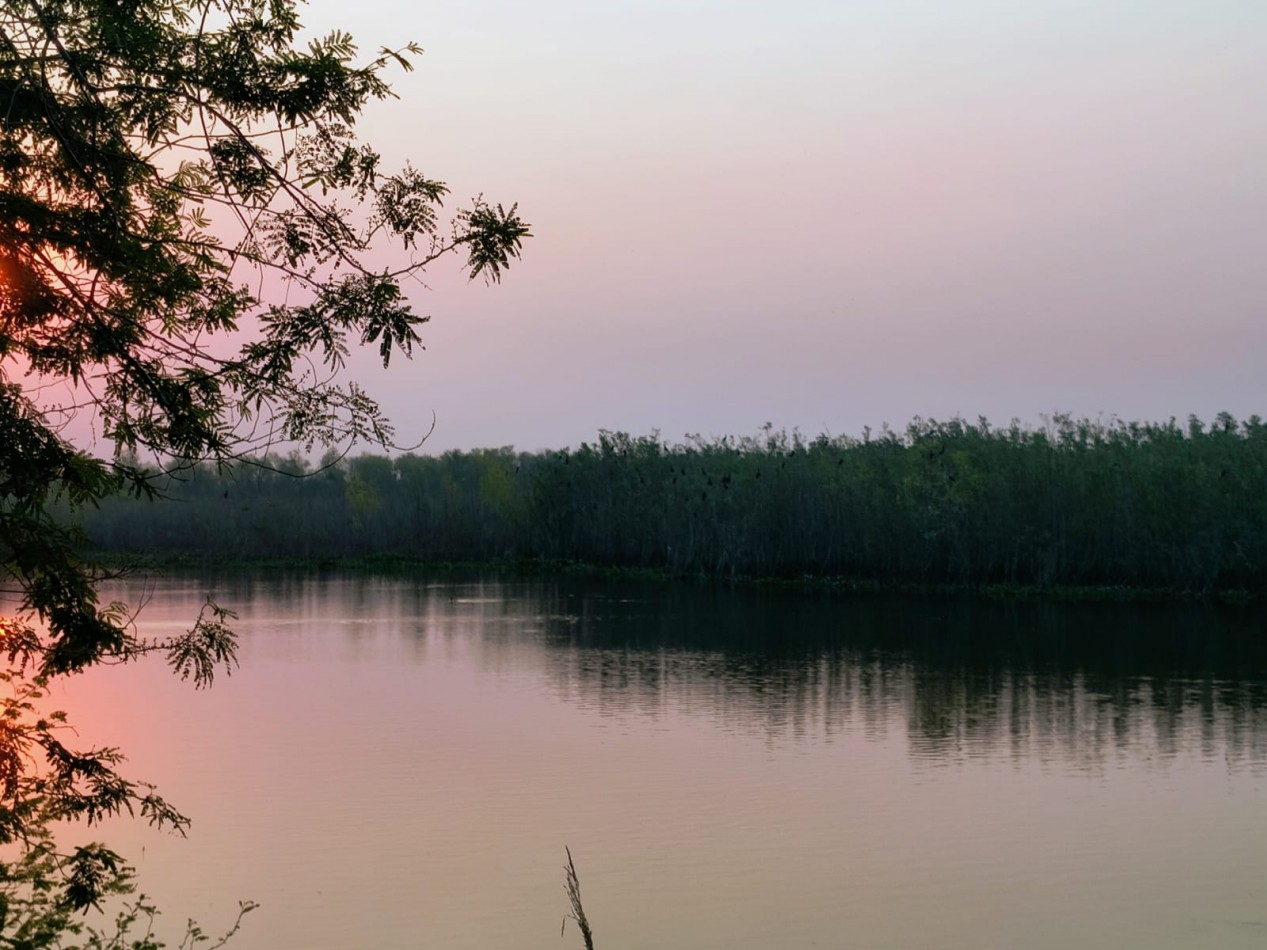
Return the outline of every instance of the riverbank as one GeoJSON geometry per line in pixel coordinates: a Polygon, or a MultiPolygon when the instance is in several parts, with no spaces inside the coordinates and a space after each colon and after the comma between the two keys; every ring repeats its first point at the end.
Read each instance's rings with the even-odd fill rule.
{"type": "Polygon", "coordinates": [[[267,574],[302,572],[341,574],[377,574],[390,577],[424,575],[461,580],[475,576],[530,579],[579,578],[808,591],[820,591],[856,595],[956,596],[1000,600],[1042,600],[1068,602],[1154,603],[1205,602],[1240,606],[1267,602],[1267,591],[1243,589],[1188,590],[1120,585],[1070,585],[1043,587],[1012,584],[924,584],[833,576],[767,577],[675,572],[664,568],[608,566],[567,560],[492,559],[484,561],[431,561],[390,555],[326,558],[276,557],[233,557],[185,555],[159,557],[118,551],[93,554],[93,559],[109,569],[166,575],[215,571],[248,572],[267,574]]]}
{"type": "Polygon", "coordinates": [[[159,502],[116,497],[76,516],[97,551],[145,551],[161,559],[200,558],[311,563],[498,565],[503,570],[595,573],[889,591],[965,591],[1086,598],[1225,597],[1256,600],[1267,587],[1267,423],[1222,415],[1212,424],[1094,422],[1057,417],[1041,428],[917,420],[904,430],[810,439],[769,429],[757,438],[689,439],[683,444],[604,431],[596,444],[558,451],[526,453],[507,448],[419,456],[334,458],[317,468],[300,456],[244,460],[231,468],[197,466],[157,480],[159,502]]]}

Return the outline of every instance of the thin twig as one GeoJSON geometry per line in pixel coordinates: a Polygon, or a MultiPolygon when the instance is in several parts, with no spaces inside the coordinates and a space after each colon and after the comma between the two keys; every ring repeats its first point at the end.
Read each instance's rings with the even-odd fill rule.
{"type": "Polygon", "coordinates": [[[565,851],[567,855],[567,863],[564,867],[565,873],[565,891],[568,896],[572,911],[564,919],[564,928],[569,917],[576,922],[584,941],[585,950],[594,950],[592,933],[582,905],[580,891],[579,880],[569,848],[565,847],[565,851]]]}

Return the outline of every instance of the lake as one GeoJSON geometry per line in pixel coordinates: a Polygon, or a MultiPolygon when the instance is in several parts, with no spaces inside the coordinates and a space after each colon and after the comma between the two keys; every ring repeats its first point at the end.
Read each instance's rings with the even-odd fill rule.
{"type": "Polygon", "coordinates": [[[120,821],[95,834],[131,859],[171,930],[190,915],[215,932],[231,923],[239,898],[259,901],[230,948],[580,948],[562,886],[565,845],[572,849],[598,950],[738,948],[1256,948],[1267,946],[1267,632],[1261,610],[891,598],[627,583],[224,575],[114,584],[107,596],[145,604],[137,623],[143,636],[163,636],[187,626],[208,594],[239,612],[240,669],[198,693],[154,662],[94,671],[56,690],[85,743],[120,745],[130,758],[124,774],[151,781],[195,822],[186,840],[120,821]]]}

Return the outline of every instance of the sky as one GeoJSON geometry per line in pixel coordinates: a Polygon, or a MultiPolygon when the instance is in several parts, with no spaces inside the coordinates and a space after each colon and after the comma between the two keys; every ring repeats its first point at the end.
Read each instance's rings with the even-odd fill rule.
{"type": "Polygon", "coordinates": [[[423,351],[384,374],[368,352],[352,368],[410,443],[438,422],[423,451],[512,445],[526,451],[592,442],[600,429],[681,437],[755,434],[765,422],[808,434],[858,435],[864,427],[954,416],[1035,423],[1051,412],[1132,419],[1267,413],[1267,4],[1259,0],[571,0],[312,0],[301,16],[312,32],[347,29],[366,52],[412,40],[426,49],[414,72],[393,74],[398,99],[372,106],[359,129],[394,164],[406,161],[452,186],[451,207],[478,193],[495,202],[518,202],[535,235],[501,285],[489,287],[439,263],[410,297],[431,318],[423,351]]]}

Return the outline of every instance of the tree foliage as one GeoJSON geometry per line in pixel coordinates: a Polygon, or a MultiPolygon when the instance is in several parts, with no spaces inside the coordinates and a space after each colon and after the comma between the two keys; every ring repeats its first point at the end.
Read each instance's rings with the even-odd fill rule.
{"type": "MultiPolygon", "coordinates": [[[[366,105],[389,96],[388,68],[411,69],[419,48],[383,49],[364,62],[348,34],[304,39],[295,0],[6,0],[0,11],[0,568],[20,606],[0,631],[10,664],[0,747],[0,844],[29,841],[44,821],[67,816],[90,820],[124,809],[179,826],[183,820],[150,791],[120,779],[113,751],[70,752],[32,704],[48,678],[155,649],[165,650],[176,671],[202,685],[233,658],[232,635],[214,604],[185,637],[161,645],[138,640],[123,606],[98,603],[99,572],[77,555],[79,537],[49,516],[54,501],[82,507],[120,490],[149,495],[155,473],[128,461],[148,451],[169,468],[202,460],[222,464],[282,440],[343,447],[357,439],[389,444],[393,431],[374,401],[340,374],[351,346],[375,345],[385,366],[395,354],[410,355],[424,321],[404,295],[401,283],[441,257],[454,256],[472,276],[498,282],[531,233],[517,209],[479,199],[446,215],[447,186],[409,165],[394,171],[353,130],[366,105]],[[111,460],[96,460],[65,435],[75,415],[84,415],[118,450],[111,460]]],[[[119,872],[118,864],[69,864],[62,897],[72,907],[89,906],[119,872]]]]}
{"type": "Polygon", "coordinates": [[[571,451],[524,453],[507,449],[444,453],[441,457],[359,455],[303,480],[268,469],[303,465],[301,458],[223,474],[202,466],[170,489],[179,505],[146,505],[114,498],[83,521],[93,541],[109,549],[236,559],[401,556],[429,561],[562,560],[717,577],[845,578],[866,583],[965,586],[1162,588],[1177,592],[1245,591],[1261,597],[1267,586],[1267,427],[1256,417],[1240,422],[1223,413],[1211,424],[1101,422],[1057,416],[1041,427],[927,420],[857,438],[820,436],[812,439],[768,428],[757,437],[667,441],[612,432],[571,451]]]}

